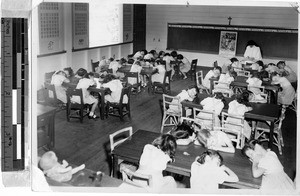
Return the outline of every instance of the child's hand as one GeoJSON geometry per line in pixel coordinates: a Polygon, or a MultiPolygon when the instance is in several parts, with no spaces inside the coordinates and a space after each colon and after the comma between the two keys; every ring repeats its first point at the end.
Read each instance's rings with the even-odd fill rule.
{"type": "Polygon", "coordinates": [[[67,167],[68,166],[68,162],[64,160],[62,162],[63,166],[67,167]]]}
{"type": "Polygon", "coordinates": [[[247,107],[248,109],[248,111],[250,111],[254,109],[251,107],[247,107]]]}

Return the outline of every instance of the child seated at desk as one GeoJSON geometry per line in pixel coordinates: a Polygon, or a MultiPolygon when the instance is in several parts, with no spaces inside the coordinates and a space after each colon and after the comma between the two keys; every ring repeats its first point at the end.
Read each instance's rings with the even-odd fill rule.
{"type": "Polygon", "coordinates": [[[194,190],[205,191],[210,192],[218,189],[219,184],[221,184],[224,182],[238,182],[239,180],[237,175],[230,169],[224,165],[223,164],[223,159],[220,154],[216,151],[212,150],[208,150],[204,152],[199,156],[197,156],[195,160],[192,164],[191,167],[191,172],[190,185],[193,191],[194,190]]]}
{"type": "Polygon", "coordinates": [[[124,74],[119,72],[117,72],[119,68],[121,68],[124,63],[126,62],[125,59],[118,60],[114,60],[112,57],[110,60],[111,61],[108,68],[111,69],[112,69],[112,74],[113,74],[117,77],[121,78],[124,77],[124,74]]]}
{"type": "Polygon", "coordinates": [[[210,81],[209,79],[213,77],[216,78],[218,78],[222,72],[222,71],[221,67],[217,66],[215,67],[214,68],[214,69],[209,71],[205,76],[202,82],[202,85],[209,89],[210,89],[210,81]]]}
{"type": "Polygon", "coordinates": [[[74,73],[72,68],[71,67],[67,67],[62,70],[65,72],[67,78],[70,79],[73,77],[74,77],[74,73]]]}
{"type": "Polygon", "coordinates": [[[81,79],[87,74],[87,70],[83,69],[84,68],[79,68],[75,75],[70,81],[70,83],[75,84],[77,85],[80,79],[81,79]]]}
{"type": "Polygon", "coordinates": [[[259,87],[261,87],[262,83],[262,80],[260,80],[257,72],[253,72],[252,77],[249,77],[246,81],[248,84],[249,88],[248,90],[253,93],[254,96],[253,97],[254,100],[253,101],[257,100],[257,101],[265,99],[261,96],[261,92],[262,93],[259,87]]]}
{"type": "Polygon", "coordinates": [[[239,70],[243,70],[241,69],[243,68],[241,64],[237,58],[234,57],[230,59],[231,63],[231,66],[235,72],[239,70]]]}
{"type": "MultiPolygon", "coordinates": [[[[172,176],[163,176],[162,172],[166,169],[168,163],[174,161],[177,145],[175,137],[169,134],[164,134],[157,138],[150,144],[146,144],[144,147],[143,152],[140,158],[138,171],[137,169],[136,173],[148,175],[152,175],[153,187],[156,190],[168,189],[171,190],[177,187],[176,182],[172,176]]],[[[142,183],[141,181],[135,180],[136,181],[142,183]]]]}
{"type": "MultiPolygon", "coordinates": [[[[181,90],[183,91],[176,96],[177,97],[179,98],[179,104],[175,99],[171,102],[178,105],[170,105],[168,110],[176,113],[180,113],[181,109],[181,105],[180,103],[185,100],[189,101],[193,101],[196,97],[196,96],[199,92],[199,90],[197,86],[193,85],[186,90],[181,90]]],[[[192,115],[191,114],[191,109],[190,109],[186,111],[186,116],[192,115]]]]}
{"type": "MultiPolygon", "coordinates": [[[[139,81],[142,83],[142,86],[146,86],[146,84],[142,75],[140,74],[142,70],[143,69],[141,65],[141,61],[137,61],[139,60],[135,61],[131,67],[130,72],[137,72],[138,74],[139,81]]],[[[137,82],[137,79],[135,78],[130,78],[132,77],[128,78],[128,83],[133,85],[134,84],[138,83],[137,82]]]]}
{"type": "MultiPolygon", "coordinates": [[[[156,82],[163,83],[163,82],[165,75],[166,70],[165,69],[165,65],[162,63],[165,63],[161,60],[160,59],[156,60],[154,65],[156,66],[153,69],[153,71],[151,75],[151,79],[152,83],[156,82]]],[[[167,81],[165,82],[169,83],[169,81],[167,81]]]]}
{"type": "Polygon", "coordinates": [[[233,82],[237,76],[237,73],[234,71],[228,71],[228,72],[224,74],[224,73],[220,75],[219,82],[218,84],[214,86],[213,93],[220,92],[224,94],[228,94],[229,98],[230,97],[232,96],[234,92],[233,91],[229,86],[230,86],[231,82],[233,82]]]}
{"type": "Polygon", "coordinates": [[[57,71],[52,75],[51,82],[55,87],[56,94],[58,99],[64,103],[67,103],[66,90],[66,88],[61,85],[64,83],[69,83],[70,81],[66,76],[65,72],[63,71],[57,71]]]}
{"type": "Polygon", "coordinates": [[[291,191],[296,189],[293,182],[289,177],[284,171],[283,167],[275,153],[269,149],[267,150],[256,140],[252,140],[245,144],[241,152],[248,157],[252,163],[252,173],[254,178],[259,178],[257,177],[263,176],[261,185],[260,189],[264,191],[272,191],[276,190],[285,191],[291,191]]]}
{"type": "Polygon", "coordinates": [[[185,121],[178,125],[177,126],[175,130],[171,130],[170,133],[171,134],[176,138],[177,145],[186,145],[190,144],[190,143],[195,141],[197,133],[195,130],[200,130],[201,128],[202,127],[198,124],[194,122],[194,123],[189,122],[185,121]],[[195,129],[195,127],[196,125],[198,129],[195,129]]]}
{"type": "MultiPolygon", "coordinates": [[[[103,81],[102,87],[107,88],[109,88],[111,92],[110,94],[105,95],[105,102],[115,103],[119,103],[120,100],[123,87],[122,82],[113,75],[111,74],[107,74],[109,75],[106,75],[103,81]]],[[[128,103],[128,98],[126,94],[123,98],[123,103],[128,103]]]]}
{"type": "Polygon", "coordinates": [[[58,182],[66,182],[72,179],[72,175],[85,168],[85,166],[83,163],[81,166],[73,168],[70,166],[69,165],[67,161],[63,160],[61,165],[58,161],[58,159],[56,155],[53,151],[49,151],[45,153],[44,153],[39,162],[39,165],[42,170],[46,176],[58,182]]]}
{"type": "MultiPolygon", "coordinates": [[[[229,103],[228,114],[231,115],[243,117],[245,113],[252,110],[252,108],[248,106],[249,100],[249,93],[246,91],[245,91],[240,94],[237,95],[235,100],[234,100],[229,103]]],[[[228,128],[236,129],[240,129],[240,127],[236,125],[232,125],[235,124],[241,124],[240,119],[237,119],[229,116],[228,118],[227,116],[227,122],[232,123],[232,124],[225,124],[225,127],[228,128]]],[[[244,136],[248,139],[250,139],[251,133],[251,128],[247,121],[245,119],[244,121],[244,136]]]]}
{"type": "Polygon", "coordinates": [[[277,72],[281,74],[279,75],[286,77],[290,83],[296,82],[297,80],[297,75],[290,67],[286,65],[285,61],[279,61],[277,64],[278,69],[279,67],[279,72],[277,72]]]}
{"type": "MultiPolygon", "coordinates": [[[[93,119],[99,118],[100,117],[95,114],[95,110],[98,105],[98,99],[97,99],[93,96],[90,93],[87,89],[91,86],[97,85],[94,79],[94,74],[93,72],[89,72],[81,79],[79,81],[76,87],[76,89],[82,89],[83,96],[83,100],[84,104],[88,104],[92,105],[88,118],[93,119]]],[[[80,98],[79,96],[73,96],[71,99],[72,102],[81,103],[80,98]]]]}
{"type": "Polygon", "coordinates": [[[274,72],[280,73],[279,72],[279,68],[273,63],[269,63],[267,66],[267,68],[265,70],[270,74],[274,72]]]}
{"type": "Polygon", "coordinates": [[[212,97],[208,97],[202,100],[199,104],[203,106],[203,110],[209,111],[214,113],[214,125],[212,125],[211,121],[212,123],[211,115],[207,113],[199,112],[197,115],[196,119],[198,118],[202,118],[196,121],[200,123],[201,123],[202,128],[212,129],[213,127],[211,126],[215,126],[220,127],[220,121],[219,116],[221,112],[224,107],[224,104],[225,102],[223,94],[219,92],[218,92],[212,97]],[[210,119],[211,120],[206,120],[206,119],[210,119]]]}
{"type": "Polygon", "coordinates": [[[289,82],[287,78],[278,75],[280,74],[276,73],[277,72],[271,74],[271,84],[279,84],[282,89],[282,91],[278,92],[278,98],[277,102],[280,104],[286,105],[290,105],[292,103],[295,96],[295,91],[293,87],[290,82],[289,82]]]}

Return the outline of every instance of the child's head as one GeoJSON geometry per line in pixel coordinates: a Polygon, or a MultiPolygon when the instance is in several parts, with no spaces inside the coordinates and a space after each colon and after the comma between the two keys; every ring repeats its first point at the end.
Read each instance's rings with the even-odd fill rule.
{"type": "Polygon", "coordinates": [[[285,65],[286,67],[285,61],[280,61],[277,63],[277,67],[280,69],[284,69],[285,65]]]}
{"type": "Polygon", "coordinates": [[[160,51],[158,54],[158,55],[160,58],[164,56],[165,54],[165,52],[164,51],[160,51]]]}
{"type": "Polygon", "coordinates": [[[123,65],[128,61],[124,58],[121,58],[119,62],[119,64],[123,65]]]}
{"type": "Polygon", "coordinates": [[[83,69],[84,68],[79,68],[77,72],[76,71],[76,75],[80,76],[81,77],[85,77],[83,76],[87,74],[87,70],[83,69]]]}
{"type": "Polygon", "coordinates": [[[276,72],[274,72],[270,74],[270,77],[272,81],[274,81],[278,80],[279,76],[280,77],[278,73],[276,72]]]}
{"type": "Polygon", "coordinates": [[[220,76],[220,75],[222,72],[222,68],[219,66],[217,66],[213,69],[215,76],[220,76]]]}
{"type": "Polygon", "coordinates": [[[170,54],[173,58],[177,58],[177,54],[178,55],[176,51],[172,51],[170,54]]]}
{"type": "Polygon", "coordinates": [[[141,66],[141,62],[138,60],[133,63],[139,66],[141,66]]]}
{"type": "Polygon", "coordinates": [[[42,170],[45,171],[50,169],[57,164],[58,160],[55,153],[53,151],[49,151],[45,153],[44,153],[41,158],[39,162],[39,165],[42,170]]]}
{"type": "Polygon", "coordinates": [[[249,101],[249,92],[247,91],[243,91],[243,92],[237,95],[236,99],[238,103],[242,104],[247,105],[249,101]]]}
{"type": "Polygon", "coordinates": [[[218,92],[214,93],[215,100],[216,99],[220,99],[225,105],[225,99],[223,93],[219,92],[218,92]]]}
{"type": "Polygon", "coordinates": [[[221,155],[216,151],[212,150],[207,150],[204,152],[198,157],[197,162],[201,164],[213,164],[217,166],[221,166],[223,163],[223,159],[221,155]]]}
{"type": "Polygon", "coordinates": [[[74,75],[74,73],[71,67],[66,67],[68,68],[64,68],[63,72],[64,70],[65,73],[67,77],[69,77],[74,75]]]}
{"type": "Polygon", "coordinates": [[[179,54],[178,53],[177,58],[178,60],[182,60],[183,59],[183,55],[179,54]]]}
{"type": "Polygon", "coordinates": [[[87,73],[84,77],[87,78],[94,79],[94,73],[92,72],[87,73]]]}
{"type": "Polygon", "coordinates": [[[208,145],[210,137],[211,137],[211,134],[209,130],[207,129],[200,129],[197,133],[197,138],[200,144],[204,145],[203,146],[207,148],[210,145],[208,145]]]}
{"type": "Polygon", "coordinates": [[[258,145],[260,145],[260,142],[257,140],[250,140],[249,142],[245,144],[241,152],[243,152],[241,153],[251,159],[253,159],[254,155],[255,157],[256,152],[255,152],[258,145]]]}
{"type": "Polygon", "coordinates": [[[232,70],[230,72],[229,70],[229,75],[234,78],[238,77],[237,76],[237,72],[236,72],[232,70]]]}
{"type": "Polygon", "coordinates": [[[160,149],[164,152],[168,154],[171,157],[169,158],[174,158],[175,156],[175,152],[177,147],[176,138],[172,135],[168,134],[164,134],[154,140],[152,143],[152,145],[160,149]]]}
{"type": "Polygon", "coordinates": [[[178,125],[177,125],[176,129],[172,132],[172,135],[177,139],[186,139],[190,137],[194,132],[193,128],[192,127],[188,122],[184,121],[184,122],[178,125]]]}
{"type": "Polygon", "coordinates": [[[61,71],[58,71],[54,74],[58,75],[62,75],[66,77],[67,77],[65,72],[60,70],[61,71]]]}
{"type": "Polygon", "coordinates": [[[118,78],[114,75],[112,74],[108,74],[104,77],[103,82],[103,83],[107,83],[115,79],[116,79],[118,78]]]}
{"type": "Polygon", "coordinates": [[[189,95],[191,98],[195,98],[196,96],[199,92],[199,89],[196,85],[192,85],[188,87],[187,91],[189,95]]]}
{"type": "Polygon", "coordinates": [[[239,60],[236,58],[234,57],[230,59],[230,60],[232,64],[237,62],[238,64],[239,60]]]}

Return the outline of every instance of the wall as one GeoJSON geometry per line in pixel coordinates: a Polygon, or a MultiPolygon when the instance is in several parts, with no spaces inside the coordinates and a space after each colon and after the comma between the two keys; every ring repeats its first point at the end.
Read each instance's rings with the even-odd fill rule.
{"type": "MultiPolygon", "coordinates": [[[[291,28],[298,29],[298,13],[290,7],[245,7],[223,6],[198,6],[194,5],[187,7],[184,5],[147,5],[146,38],[146,42],[147,50],[156,49],[157,51],[166,50],[167,42],[167,23],[187,23],[210,24],[228,24],[228,16],[232,18],[231,24],[234,25],[277,27],[291,28]]],[[[197,53],[178,51],[190,60],[197,58],[198,60],[198,65],[207,66],[212,66],[212,64],[216,59],[220,65],[229,60],[218,55],[201,53],[197,53]]],[[[297,73],[297,60],[293,59],[263,59],[264,63],[268,63],[271,62],[276,63],[280,60],[285,60],[297,73]]],[[[240,59],[243,57],[237,57],[240,59]]]]}
{"type": "MultiPolygon", "coordinates": [[[[127,57],[127,55],[132,53],[132,44],[126,44],[108,47],[99,48],[87,50],[72,52],[72,8],[71,3],[64,3],[64,16],[63,20],[64,26],[64,37],[65,47],[66,53],[48,56],[42,57],[37,57],[37,71],[38,75],[37,80],[37,89],[43,88],[44,78],[45,73],[62,69],[66,67],[72,67],[75,73],[79,68],[84,68],[88,70],[88,71],[92,71],[91,64],[91,60],[96,61],[100,60],[104,56],[108,58],[115,56],[116,58],[127,57]]],[[[37,12],[33,12],[33,17],[38,17],[37,12]]],[[[38,29],[37,25],[35,28],[38,29]]],[[[38,45],[38,39],[37,42],[37,47],[38,45]]]]}

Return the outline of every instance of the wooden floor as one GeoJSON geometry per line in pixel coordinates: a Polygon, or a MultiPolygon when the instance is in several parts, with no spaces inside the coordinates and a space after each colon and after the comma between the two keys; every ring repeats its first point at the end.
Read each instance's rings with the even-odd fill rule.
{"type": "MultiPolygon", "coordinates": [[[[108,135],[120,129],[128,126],[132,126],[135,132],[138,128],[155,132],[160,132],[162,114],[159,101],[163,96],[160,94],[149,95],[147,91],[144,91],[137,95],[132,95],[131,102],[131,109],[132,117],[130,121],[127,116],[122,123],[119,118],[110,116],[104,120],[91,120],[86,117],[81,124],[78,119],[72,119],[68,123],[66,119],[66,111],[64,110],[56,112],[55,123],[55,146],[54,150],[60,160],[64,159],[71,163],[76,165],[85,164],[87,168],[97,171],[101,171],[106,174],[110,174],[110,154],[109,139],[108,135]]],[[[296,115],[294,111],[288,109],[286,112],[286,117],[283,123],[283,135],[285,145],[283,149],[283,155],[279,156],[287,174],[293,179],[294,179],[296,167],[296,115]]],[[[172,94],[176,96],[180,91],[195,83],[188,79],[184,80],[176,80],[171,83],[172,94]]],[[[43,149],[39,149],[39,156],[45,151],[43,149]]]]}

